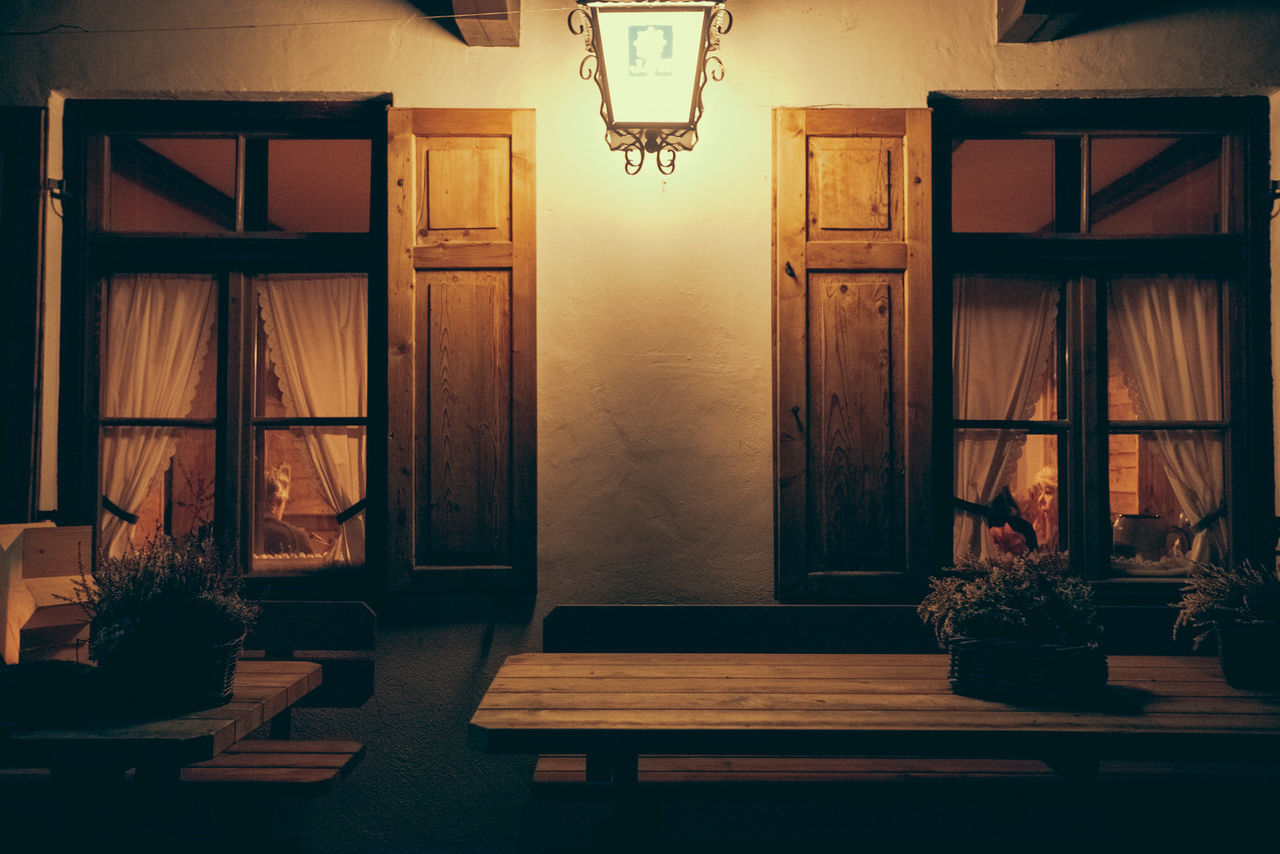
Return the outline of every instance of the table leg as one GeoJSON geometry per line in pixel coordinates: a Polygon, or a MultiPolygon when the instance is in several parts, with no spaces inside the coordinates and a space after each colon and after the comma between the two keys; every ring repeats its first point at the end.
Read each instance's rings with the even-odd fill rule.
{"type": "Polygon", "coordinates": [[[613,816],[597,829],[595,847],[600,851],[623,852],[647,850],[656,824],[637,791],[638,755],[629,751],[587,754],[587,780],[608,786],[613,816]]]}
{"type": "Polygon", "coordinates": [[[621,752],[593,752],[586,755],[586,777],[589,782],[606,783],[615,787],[624,786],[633,786],[637,783],[638,757],[637,753],[621,752]]]}

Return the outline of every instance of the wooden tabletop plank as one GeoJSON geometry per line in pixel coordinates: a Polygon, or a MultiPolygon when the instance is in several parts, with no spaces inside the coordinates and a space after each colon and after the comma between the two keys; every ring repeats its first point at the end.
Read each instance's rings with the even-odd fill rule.
{"type": "Polygon", "coordinates": [[[1280,759],[1280,695],[1234,690],[1224,682],[1215,660],[1202,657],[1111,656],[1108,686],[1091,707],[1064,709],[994,702],[952,694],[948,680],[948,659],[945,655],[518,654],[503,664],[472,719],[472,739],[482,749],[516,752],[564,752],[574,749],[698,752],[710,745],[710,751],[775,752],[793,748],[809,754],[838,746],[860,752],[896,748],[909,752],[940,750],[954,755],[993,751],[1002,755],[1026,755],[1037,750],[1178,758],[1183,756],[1280,759]]]}
{"type": "MultiPolygon", "coordinates": [[[[775,693],[726,691],[666,692],[503,692],[487,694],[481,709],[531,710],[552,708],[612,710],[633,709],[682,709],[865,710],[964,710],[983,711],[992,708],[992,701],[959,695],[950,692],[922,693],[854,692],[775,693]]],[[[1213,697],[1148,695],[1142,696],[1105,694],[1096,703],[1102,709],[1119,713],[1133,713],[1274,715],[1280,713],[1277,705],[1260,698],[1239,696],[1213,697]]]]}
{"type": "Polygon", "coordinates": [[[262,725],[264,721],[263,702],[236,702],[233,698],[232,702],[213,708],[187,713],[186,718],[220,720],[230,717],[234,724],[234,741],[244,738],[262,725]]]}
{"type": "MultiPolygon", "coordinates": [[[[597,665],[604,661],[616,664],[663,667],[689,665],[720,667],[729,664],[742,666],[786,664],[796,666],[839,666],[947,669],[949,658],[945,653],[905,653],[901,654],[849,653],[577,653],[526,653],[509,656],[503,664],[503,668],[514,669],[552,665],[557,668],[575,664],[597,665]]],[[[1115,668],[1135,667],[1150,670],[1199,670],[1215,673],[1220,670],[1216,656],[1160,656],[1108,655],[1108,663],[1115,668]]]]}
{"type": "Polygon", "coordinates": [[[683,709],[495,709],[479,708],[471,720],[475,726],[517,729],[588,728],[602,730],[767,730],[928,731],[944,730],[1001,731],[1024,730],[1041,732],[1079,730],[1119,733],[1192,732],[1253,733],[1280,740],[1280,715],[1180,714],[1107,715],[1084,711],[1016,709],[1004,707],[976,711],[963,709],[912,710],[683,709]]]}
{"type": "MultiPolygon", "coordinates": [[[[748,675],[727,676],[714,682],[704,679],[675,676],[667,677],[592,677],[538,678],[508,677],[499,672],[486,695],[491,697],[507,693],[630,693],[647,692],[670,693],[714,693],[728,691],[740,693],[871,693],[952,694],[949,680],[940,676],[936,680],[846,679],[786,679],[758,678],[748,675]]],[[[1159,695],[1209,697],[1250,696],[1267,697],[1231,688],[1222,679],[1155,683],[1149,679],[1129,679],[1112,677],[1108,681],[1108,690],[1126,690],[1159,695]]]]}
{"type": "MultiPolygon", "coordinates": [[[[736,679],[743,678],[806,679],[933,680],[947,678],[948,660],[942,658],[923,664],[908,666],[854,661],[857,656],[848,656],[843,660],[819,661],[787,660],[793,658],[802,659],[807,657],[778,655],[767,661],[691,661],[671,662],[631,660],[625,657],[603,657],[596,661],[525,661],[503,666],[498,675],[506,679],[629,678],[660,678],[683,677],[702,679],[736,679]]],[[[1156,681],[1218,681],[1222,678],[1216,669],[1193,664],[1178,668],[1153,668],[1135,664],[1113,663],[1107,669],[1119,679],[1156,681]]]]}
{"type": "Polygon", "coordinates": [[[96,719],[77,727],[18,730],[0,740],[0,766],[28,765],[34,767],[93,765],[122,767],[182,765],[217,755],[305,694],[320,678],[320,665],[309,662],[242,661],[238,662],[231,703],[156,720],[96,719]]]}

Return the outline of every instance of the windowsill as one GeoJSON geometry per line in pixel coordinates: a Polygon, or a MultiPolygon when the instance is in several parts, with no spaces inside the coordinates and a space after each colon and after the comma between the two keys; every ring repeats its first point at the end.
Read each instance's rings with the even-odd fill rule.
{"type": "Polygon", "coordinates": [[[336,568],[326,555],[265,555],[253,554],[251,562],[251,574],[265,576],[286,575],[304,573],[311,573],[317,570],[336,568]]]}
{"type": "Polygon", "coordinates": [[[1186,581],[1186,576],[1130,576],[1089,579],[1097,594],[1096,598],[1100,606],[1113,605],[1173,605],[1178,601],[1182,587],[1186,581]]]}

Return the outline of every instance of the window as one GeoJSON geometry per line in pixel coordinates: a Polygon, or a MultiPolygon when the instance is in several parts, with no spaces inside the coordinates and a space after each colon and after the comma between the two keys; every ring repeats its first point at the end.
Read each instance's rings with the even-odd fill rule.
{"type": "Polygon", "coordinates": [[[950,394],[937,400],[952,413],[937,441],[951,446],[951,555],[1016,551],[1032,546],[1067,550],[1077,572],[1135,590],[1153,579],[1183,577],[1192,561],[1221,563],[1268,554],[1272,488],[1266,265],[1266,99],[987,101],[934,96],[936,150],[951,152],[935,171],[938,204],[936,317],[939,349],[952,355],[950,394]]]}
{"type": "Polygon", "coordinates": [[[96,522],[99,548],[116,553],[152,534],[214,533],[233,543],[250,573],[269,575],[367,564],[368,523],[383,507],[370,504],[370,438],[382,432],[370,407],[372,313],[377,315],[384,273],[384,103],[264,104],[72,101],[66,109],[66,172],[70,184],[64,269],[64,339],[81,371],[63,381],[63,412],[84,412],[84,419],[62,418],[61,506],[96,522]]]}

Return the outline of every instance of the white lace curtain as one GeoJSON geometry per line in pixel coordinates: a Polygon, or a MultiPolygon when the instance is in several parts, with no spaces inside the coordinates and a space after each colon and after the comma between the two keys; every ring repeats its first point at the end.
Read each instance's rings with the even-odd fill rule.
{"type": "MultiPolygon", "coordinates": [[[[1122,375],[1140,421],[1214,421],[1222,418],[1222,398],[1220,284],[1215,280],[1202,280],[1192,276],[1152,276],[1120,278],[1110,285],[1109,331],[1120,352],[1122,375]]],[[[1172,490],[1184,514],[1196,528],[1189,559],[1204,562],[1220,561],[1226,553],[1224,510],[1223,440],[1220,433],[1199,430],[1159,431],[1154,434],[1172,490]]]]}
{"type": "MultiPolygon", "coordinates": [[[[184,418],[190,415],[199,378],[207,357],[217,312],[213,276],[116,275],[106,287],[105,340],[101,378],[101,415],[105,418],[184,418]]],[[[118,555],[127,549],[138,509],[158,475],[167,467],[176,450],[171,427],[112,427],[103,431],[100,465],[103,506],[100,517],[101,547],[109,554],[118,555]]]]}
{"type": "MultiPolygon", "coordinates": [[[[1024,420],[1032,418],[1036,402],[1046,388],[1056,329],[1059,287],[1054,282],[998,277],[958,276],[953,283],[953,374],[954,415],[955,419],[994,420],[1024,420]]],[[[1026,440],[1025,433],[1003,430],[974,430],[959,432],[954,445],[955,497],[970,504],[989,506],[1008,483],[1026,440]]],[[[953,523],[953,554],[958,557],[973,554],[991,556],[994,550],[984,518],[970,511],[957,511],[953,523]]]]}
{"type": "MultiPolygon", "coordinates": [[[[367,283],[365,276],[305,275],[271,275],[258,279],[260,303],[270,360],[279,380],[286,417],[364,417],[367,413],[367,348],[368,312],[367,283]]],[[[336,562],[362,564],[365,552],[365,513],[353,511],[366,495],[366,431],[364,427],[300,427],[311,460],[319,477],[322,494],[340,521],[339,532],[330,555],[336,562]]]]}

